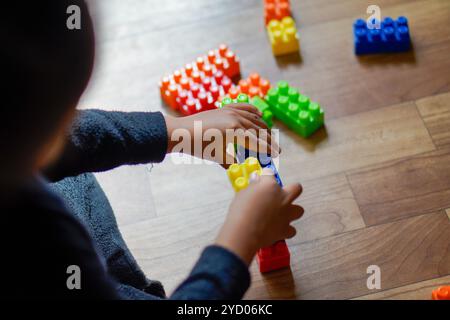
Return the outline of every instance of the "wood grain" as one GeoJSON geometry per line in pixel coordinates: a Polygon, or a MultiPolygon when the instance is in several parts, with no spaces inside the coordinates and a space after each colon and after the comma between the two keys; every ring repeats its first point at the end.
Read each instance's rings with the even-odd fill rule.
{"type": "Polygon", "coordinates": [[[450,96],[449,92],[444,94],[438,95],[422,99],[416,102],[420,113],[424,120],[426,127],[427,127],[432,138],[437,147],[443,147],[450,146],[450,96]]]}
{"type": "Polygon", "coordinates": [[[225,170],[217,164],[176,164],[177,155],[169,155],[163,163],[155,165],[151,173],[151,180],[152,190],[155,201],[155,206],[158,216],[174,214],[183,214],[184,210],[213,205],[222,202],[230,202],[235,193],[230,186],[225,170]]]}
{"type": "Polygon", "coordinates": [[[280,136],[280,145],[284,147],[280,157],[280,171],[284,176],[293,175],[302,181],[359,168],[432,150],[435,148],[413,102],[397,105],[328,121],[326,125],[326,131],[322,130],[315,136],[308,140],[302,139],[291,132],[282,127],[283,132],[280,136]]]}
{"type": "Polygon", "coordinates": [[[450,284],[450,276],[445,276],[445,277],[424,281],[409,285],[396,288],[390,290],[382,291],[378,293],[366,295],[361,297],[355,298],[357,300],[431,300],[431,294],[433,290],[441,286],[448,285],[450,284]]]}
{"type": "MultiPolygon", "coordinates": [[[[297,228],[298,232],[296,236],[289,240],[290,245],[318,239],[366,227],[360,214],[359,209],[346,177],[342,174],[338,174],[309,181],[301,181],[304,190],[297,203],[304,207],[305,212],[304,216],[293,224],[297,228]]],[[[290,175],[283,178],[285,184],[296,182],[294,176],[290,175]]]]}
{"type": "Polygon", "coordinates": [[[366,270],[369,265],[378,265],[381,270],[381,282],[382,290],[398,287],[425,280],[450,275],[450,222],[442,211],[434,214],[424,215],[400,221],[355,231],[332,237],[305,243],[291,247],[291,271],[287,270],[275,272],[262,276],[257,272],[252,273],[253,284],[246,297],[258,299],[270,298],[277,299],[344,299],[357,297],[374,292],[366,287],[367,275],[366,270]],[[293,277],[288,276],[291,272],[293,277]]]}
{"type": "Polygon", "coordinates": [[[370,168],[350,174],[348,177],[361,211],[363,217],[367,225],[374,225],[428,212],[444,209],[450,207],[450,149],[436,151],[413,157],[387,163],[374,168],[370,168]]]}

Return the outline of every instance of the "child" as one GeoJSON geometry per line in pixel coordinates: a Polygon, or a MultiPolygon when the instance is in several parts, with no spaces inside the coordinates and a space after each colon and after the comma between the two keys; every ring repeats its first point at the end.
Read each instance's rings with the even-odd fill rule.
{"type": "MultiPolygon", "coordinates": [[[[167,298],[160,282],[148,280],[137,265],[120,236],[110,207],[90,172],[109,170],[121,165],[160,162],[176,146],[170,135],[179,127],[192,132],[194,121],[202,121],[203,130],[214,128],[223,132],[227,129],[267,129],[260,118],[260,113],[251,105],[234,105],[221,110],[214,110],[183,118],[165,116],[158,112],[140,112],[128,113],[91,110],[76,112],[75,107],[88,82],[92,70],[94,53],[94,35],[87,8],[82,0],[31,1],[26,7],[17,4],[2,10],[6,13],[0,23],[3,45],[1,49],[2,76],[6,85],[1,112],[3,123],[0,129],[2,145],[0,200],[2,211],[2,230],[0,237],[5,258],[0,267],[2,278],[2,295],[8,298],[32,297],[37,298],[158,299],[167,298]],[[81,30],[70,30],[66,28],[67,6],[76,4],[81,8],[81,30]],[[48,180],[61,182],[49,189],[48,180]],[[55,189],[66,196],[65,202],[55,193],[55,189]]],[[[292,202],[302,193],[298,184],[280,188],[269,170],[264,175],[254,178],[249,187],[236,195],[229,208],[228,216],[214,243],[206,248],[186,280],[178,287],[170,298],[175,299],[241,299],[250,282],[248,268],[258,248],[295,235],[295,229],[289,224],[302,216],[303,209],[292,202]]]]}

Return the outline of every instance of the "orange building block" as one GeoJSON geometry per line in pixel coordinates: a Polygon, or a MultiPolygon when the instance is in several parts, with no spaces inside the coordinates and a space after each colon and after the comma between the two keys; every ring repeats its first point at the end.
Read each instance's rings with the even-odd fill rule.
{"type": "Polygon", "coordinates": [[[217,108],[216,101],[228,92],[232,85],[230,78],[240,74],[240,65],[239,60],[234,53],[226,45],[222,45],[216,50],[211,50],[207,55],[197,58],[195,62],[186,65],[183,69],[175,71],[173,74],[165,77],[159,82],[160,93],[164,102],[173,109],[179,111],[185,115],[191,115],[203,111],[217,108]]]}
{"type": "Polygon", "coordinates": [[[265,23],[266,25],[272,20],[280,20],[285,17],[290,16],[291,16],[291,10],[290,1],[288,0],[264,0],[265,19],[265,23]]]}
{"type": "Polygon", "coordinates": [[[238,95],[242,93],[247,94],[251,99],[255,96],[260,96],[263,100],[271,86],[270,82],[266,79],[262,78],[258,73],[253,73],[246,79],[240,80],[237,86],[232,86],[228,92],[228,96],[232,99],[236,99],[238,95]]]}
{"type": "Polygon", "coordinates": [[[442,286],[444,287],[440,287],[437,289],[432,291],[432,299],[435,300],[450,300],[450,286],[442,286]]]}

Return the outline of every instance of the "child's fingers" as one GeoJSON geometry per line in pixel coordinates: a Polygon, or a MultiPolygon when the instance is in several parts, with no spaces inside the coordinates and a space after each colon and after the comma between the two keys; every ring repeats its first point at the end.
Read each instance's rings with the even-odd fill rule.
{"type": "Polygon", "coordinates": [[[239,115],[241,119],[244,118],[254,123],[260,127],[261,128],[269,130],[268,129],[267,124],[262,120],[261,116],[255,114],[244,110],[234,110],[232,111],[239,115]]]}
{"type": "Polygon", "coordinates": [[[299,219],[303,216],[304,212],[304,208],[298,205],[291,205],[287,211],[287,217],[289,222],[291,222],[299,219]]]}
{"type": "MultiPolygon", "coordinates": [[[[242,117],[240,120],[243,126],[247,129],[253,129],[257,130],[257,136],[261,139],[267,141],[267,143],[271,145],[271,150],[276,150],[278,155],[281,151],[281,150],[277,142],[273,140],[272,139],[271,131],[267,126],[267,125],[261,118],[252,116],[251,118],[245,117],[245,121],[242,117]],[[253,126],[255,125],[250,125],[248,121],[250,121],[258,127],[253,126]],[[262,129],[264,130],[259,130],[262,129]]],[[[248,116],[248,115],[247,111],[245,115],[243,116],[248,116]]],[[[239,113],[239,110],[235,112],[239,113]]]]}
{"type": "Polygon", "coordinates": [[[293,226],[289,225],[287,229],[285,238],[288,239],[293,238],[297,233],[296,229],[293,226]]]}
{"type": "Polygon", "coordinates": [[[263,168],[261,175],[263,176],[267,176],[275,178],[274,177],[275,175],[273,170],[269,168],[265,167],[267,168],[263,168]]]}
{"type": "Polygon", "coordinates": [[[262,112],[260,111],[254,106],[250,104],[242,103],[238,103],[234,104],[231,104],[226,107],[229,108],[240,110],[243,110],[262,116],[262,112]]]}
{"type": "Polygon", "coordinates": [[[296,184],[289,185],[283,188],[285,195],[284,203],[290,204],[291,203],[296,199],[299,197],[302,192],[302,186],[298,183],[294,183],[296,184]]]}
{"type": "Polygon", "coordinates": [[[275,186],[280,187],[277,183],[273,170],[269,168],[263,168],[259,181],[260,181],[263,183],[270,183],[274,185],[275,186]]]}
{"type": "Polygon", "coordinates": [[[258,182],[260,179],[260,175],[256,172],[252,172],[249,179],[250,184],[258,182]]]}
{"type": "Polygon", "coordinates": [[[262,130],[258,131],[258,138],[264,141],[268,141],[266,142],[271,146],[271,150],[272,150],[278,154],[282,151],[281,150],[276,140],[272,139],[271,131],[269,130],[262,130]]]}
{"type": "Polygon", "coordinates": [[[278,150],[273,150],[268,142],[262,139],[258,138],[256,134],[254,134],[251,130],[247,130],[242,133],[238,133],[236,137],[236,143],[243,146],[247,149],[255,152],[262,153],[270,154],[274,158],[278,156],[278,150]]]}
{"type": "Polygon", "coordinates": [[[241,124],[245,130],[249,130],[253,129],[257,137],[265,141],[269,144],[271,143],[271,136],[267,129],[262,128],[253,122],[250,121],[246,119],[243,118],[239,120],[241,124]]]}

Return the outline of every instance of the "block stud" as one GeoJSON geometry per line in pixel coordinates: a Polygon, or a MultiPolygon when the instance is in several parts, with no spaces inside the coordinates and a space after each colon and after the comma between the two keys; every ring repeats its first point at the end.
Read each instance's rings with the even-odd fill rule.
{"type": "Polygon", "coordinates": [[[239,94],[237,98],[237,102],[240,103],[247,103],[249,102],[249,98],[248,95],[244,94],[239,94]]]}

